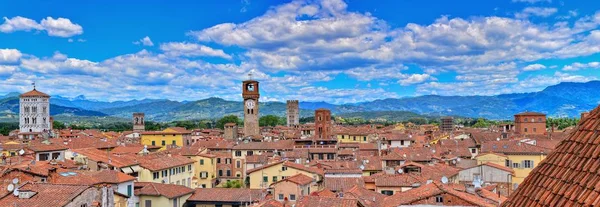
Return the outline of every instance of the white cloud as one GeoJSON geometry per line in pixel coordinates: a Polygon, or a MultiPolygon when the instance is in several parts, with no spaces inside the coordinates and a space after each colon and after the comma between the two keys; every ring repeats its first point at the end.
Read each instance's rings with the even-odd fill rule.
{"type": "Polygon", "coordinates": [[[44,19],[39,23],[34,20],[26,18],[19,16],[17,16],[10,19],[6,17],[4,17],[5,22],[0,26],[0,32],[11,33],[17,31],[30,31],[34,30],[39,31],[46,31],[49,36],[64,37],[71,37],[77,35],[83,34],[83,29],[79,24],[72,23],[70,19],[60,17],[56,19],[52,17],[48,17],[44,19]]]}
{"type": "Polygon", "coordinates": [[[19,61],[22,56],[22,54],[19,50],[13,49],[0,49],[0,64],[3,63],[15,63],[19,61]]]}
{"type": "Polygon", "coordinates": [[[144,46],[154,46],[154,44],[148,36],[145,37],[137,41],[136,41],[132,43],[138,45],[141,44],[144,46]]]}
{"type": "Polygon", "coordinates": [[[5,22],[1,25],[0,26],[0,32],[7,33],[11,33],[17,31],[24,31],[39,30],[43,30],[43,27],[40,25],[34,20],[26,18],[19,16],[17,16],[10,19],[6,17],[3,17],[3,18],[5,22]]]}
{"type": "Polygon", "coordinates": [[[551,3],[553,1],[551,0],[512,0],[512,2],[524,2],[532,4],[536,3],[543,2],[551,3]]]}
{"type": "Polygon", "coordinates": [[[411,85],[415,84],[422,83],[432,78],[429,74],[413,74],[404,79],[399,80],[399,83],[404,86],[411,85]]]}
{"type": "Polygon", "coordinates": [[[165,43],[160,45],[160,49],[167,55],[178,56],[186,56],[190,57],[199,56],[206,56],[219,57],[227,59],[231,59],[232,57],[224,52],[224,51],[219,49],[215,49],[202,45],[193,43],[177,42],[171,42],[165,43]]]}
{"type": "Polygon", "coordinates": [[[570,65],[565,65],[562,69],[562,70],[567,71],[576,71],[582,69],[596,69],[600,68],[600,62],[594,62],[584,63],[576,62],[570,65]]]}
{"type": "Polygon", "coordinates": [[[548,68],[544,65],[540,64],[535,63],[537,64],[532,64],[528,65],[523,68],[524,71],[533,71],[545,69],[548,68]]]}
{"type": "Polygon", "coordinates": [[[515,14],[515,17],[518,18],[527,18],[530,16],[548,17],[556,13],[558,10],[557,8],[539,7],[525,7],[522,12],[519,12],[515,14]]]}

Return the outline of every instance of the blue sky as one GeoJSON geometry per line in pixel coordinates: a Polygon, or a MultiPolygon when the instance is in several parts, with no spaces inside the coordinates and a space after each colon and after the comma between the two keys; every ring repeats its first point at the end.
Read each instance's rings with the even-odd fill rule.
{"type": "Polygon", "coordinates": [[[218,1],[148,1],[123,3],[119,1],[0,1],[0,84],[0,94],[27,91],[35,81],[39,89],[53,95],[72,97],[83,95],[88,98],[108,101],[150,98],[165,98],[175,100],[196,100],[211,97],[240,100],[241,82],[251,71],[261,83],[262,100],[283,101],[290,99],[344,103],[430,94],[447,95],[492,95],[506,93],[539,91],[547,86],[563,82],[584,82],[600,78],[600,1],[519,0],[491,1],[472,0],[438,1],[396,0],[382,1],[351,0],[291,1],[222,0],[218,1]]]}

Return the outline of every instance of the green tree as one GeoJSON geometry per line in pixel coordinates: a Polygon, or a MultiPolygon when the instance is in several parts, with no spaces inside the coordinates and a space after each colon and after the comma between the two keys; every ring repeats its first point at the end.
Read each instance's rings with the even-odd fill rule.
{"type": "Polygon", "coordinates": [[[240,119],[235,115],[227,115],[217,121],[216,126],[216,128],[224,129],[224,125],[227,123],[235,123],[239,125],[240,123],[240,119]]]}
{"type": "Polygon", "coordinates": [[[241,188],[242,186],[241,182],[239,180],[236,180],[232,181],[228,181],[222,186],[225,188],[241,188]]]}
{"type": "Polygon", "coordinates": [[[281,123],[281,118],[277,116],[273,115],[267,115],[259,118],[259,125],[262,126],[276,126],[281,123]]]}
{"type": "Polygon", "coordinates": [[[489,124],[485,119],[481,118],[479,118],[476,123],[471,127],[476,128],[486,128],[490,126],[490,122],[489,124]]]}
{"type": "Polygon", "coordinates": [[[14,123],[10,122],[12,123],[0,123],[0,135],[9,135],[10,131],[14,130],[19,128],[19,123],[14,123]]]}
{"type": "Polygon", "coordinates": [[[53,123],[53,128],[56,129],[60,130],[65,129],[66,129],[66,125],[64,123],[54,120],[53,123]]]}
{"type": "Polygon", "coordinates": [[[176,127],[181,127],[185,128],[189,130],[197,128],[198,124],[197,124],[193,121],[177,121],[175,124],[176,127]]]}

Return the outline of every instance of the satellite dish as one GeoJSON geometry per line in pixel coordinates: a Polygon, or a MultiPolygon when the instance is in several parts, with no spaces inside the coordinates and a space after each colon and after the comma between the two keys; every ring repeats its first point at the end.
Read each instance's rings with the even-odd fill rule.
{"type": "Polygon", "coordinates": [[[444,184],[447,184],[448,182],[448,178],[444,176],[441,178],[441,182],[444,184]]]}
{"type": "Polygon", "coordinates": [[[20,156],[21,155],[22,155],[26,152],[22,149],[18,152],[20,156]]]}
{"type": "Polygon", "coordinates": [[[13,193],[14,196],[18,196],[19,195],[19,191],[18,188],[14,190],[13,193]]]}
{"type": "Polygon", "coordinates": [[[10,192],[12,192],[14,189],[15,185],[14,184],[10,184],[7,186],[7,190],[10,192]]]}
{"type": "Polygon", "coordinates": [[[405,154],[403,154],[403,157],[406,158],[408,156],[405,154]]]}
{"type": "Polygon", "coordinates": [[[396,171],[400,174],[403,174],[403,169],[398,169],[398,171],[396,171]]]}
{"type": "Polygon", "coordinates": [[[77,152],[73,152],[73,154],[71,154],[75,157],[79,155],[78,154],[77,152]]]}
{"type": "Polygon", "coordinates": [[[369,161],[370,160],[365,160],[365,164],[366,162],[368,165],[369,161]]]}
{"type": "Polygon", "coordinates": [[[435,153],[437,151],[434,149],[433,148],[432,153],[435,153]]]}
{"type": "Polygon", "coordinates": [[[500,141],[500,138],[496,138],[497,141],[500,141]]]}
{"type": "Polygon", "coordinates": [[[461,160],[460,156],[459,158],[456,159],[457,162],[460,162],[461,160]]]}
{"type": "Polygon", "coordinates": [[[19,179],[18,178],[14,178],[12,181],[13,184],[18,184],[19,183],[19,179]]]}
{"type": "Polygon", "coordinates": [[[358,167],[361,169],[362,170],[366,169],[365,168],[365,166],[362,165],[358,167]]]}
{"type": "Polygon", "coordinates": [[[452,160],[452,163],[455,164],[458,162],[456,160],[452,160]]]}

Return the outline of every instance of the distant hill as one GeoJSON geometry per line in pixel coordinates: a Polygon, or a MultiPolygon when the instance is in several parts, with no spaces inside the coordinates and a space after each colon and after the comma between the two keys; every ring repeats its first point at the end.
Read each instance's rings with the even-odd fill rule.
{"type": "MultiPolygon", "coordinates": [[[[585,83],[561,83],[547,88],[539,92],[507,94],[492,96],[443,96],[431,95],[401,98],[390,98],[366,102],[338,105],[325,102],[304,102],[300,101],[301,117],[312,116],[315,109],[322,108],[330,109],[335,114],[343,116],[355,116],[367,119],[386,117],[392,120],[416,114],[433,117],[447,115],[466,117],[482,117],[490,119],[511,119],[514,114],[525,111],[538,111],[553,117],[563,116],[578,117],[581,112],[593,109],[600,103],[600,97],[598,93],[600,89],[600,81],[593,81],[585,83]],[[415,114],[407,114],[408,111],[415,114]]],[[[149,99],[109,102],[89,100],[82,96],[70,99],[58,96],[51,98],[51,113],[75,116],[113,116],[128,119],[133,112],[144,112],[149,120],[164,121],[216,118],[231,114],[243,116],[243,106],[241,101],[231,101],[218,98],[210,98],[201,100],[180,102],[163,99],[149,99]]],[[[18,93],[11,93],[0,97],[0,119],[15,115],[18,111],[18,93]]],[[[281,102],[261,102],[259,114],[285,116],[286,104],[281,102]]]]}

